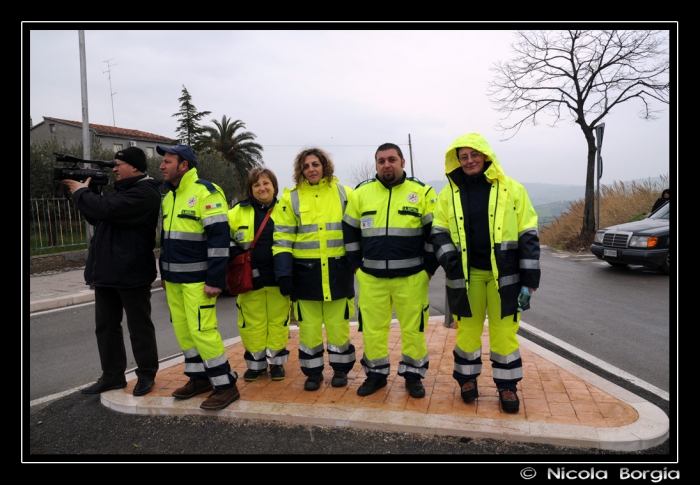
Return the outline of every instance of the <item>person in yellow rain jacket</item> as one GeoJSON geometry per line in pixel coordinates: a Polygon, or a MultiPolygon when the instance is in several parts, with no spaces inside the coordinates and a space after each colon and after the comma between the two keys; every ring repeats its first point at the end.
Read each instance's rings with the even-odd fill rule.
{"type": "Polygon", "coordinates": [[[254,381],[267,372],[268,361],[270,365],[270,376],[272,380],[284,380],[285,374],[284,364],[288,361],[289,352],[286,347],[289,335],[290,298],[281,294],[274,270],[276,262],[272,254],[274,218],[278,212],[276,207],[278,190],[277,178],[274,173],[266,168],[254,168],[249,174],[245,188],[246,198],[229,210],[228,216],[231,233],[231,246],[230,255],[232,259],[248,250],[268,211],[270,215],[250,255],[253,278],[253,290],[239,295],[237,299],[239,332],[245,349],[244,359],[248,368],[244,374],[244,380],[248,382],[254,381]]]}
{"type": "Polygon", "coordinates": [[[334,165],[329,155],[319,147],[302,150],[295,158],[294,165],[295,188],[285,191],[276,210],[273,253],[276,261],[275,270],[279,279],[281,292],[291,296],[300,336],[299,359],[302,372],[307,376],[304,388],[309,391],[318,390],[323,380],[324,352],[322,328],[325,327],[329,363],[334,372],[331,382],[332,387],[342,387],[348,384],[347,375],[356,361],[355,348],[350,341],[349,320],[354,314],[354,279],[346,259],[342,228],[342,218],[352,190],[341,184],[334,175],[334,165]],[[278,258],[283,261],[277,265],[278,258]]]}
{"type": "Polygon", "coordinates": [[[429,241],[436,196],[433,188],[412,177],[407,177],[404,171],[405,162],[400,147],[390,142],[378,147],[375,153],[377,174],[374,178],[361,183],[355,188],[343,220],[343,231],[348,260],[356,274],[359,290],[358,313],[359,329],[362,333],[364,349],[361,362],[367,378],[357,391],[359,396],[367,396],[386,386],[390,368],[388,345],[393,306],[401,328],[401,360],[398,367],[398,375],[403,377],[410,397],[419,398],[426,396],[422,380],[428,372],[429,360],[425,331],[429,317],[428,290],[429,280],[439,266],[429,241]]]}
{"type": "Polygon", "coordinates": [[[478,398],[477,378],[482,371],[481,338],[487,311],[489,323],[490,359],[492,363],[493,378],[498,390],[501,407],[506,412],[518,412],[517,384],[522,378],[522,363],[517,336],[521,311],[529,308],[529,300],[519,310],[519,295],[524,287],[531,295],[540,285],[538,218],[524,187],[512,178],[506,176],[495,154],[484,138],[476,133],[469,133],[456,139],[446,152],[445,167],[448,183],[440,192],[432,226],[432,241],[435,253],[446,274],[446,289],[449,308],[457,323],[457,339],[453,354],[455,358],[453,376],[460,386],[461,396],[466,403],[478,398]]]}
{"type": "Polygon", "coordinates": [[[195,151],[188,145],[165,146],[157,145],[156,150],[163,158],[160,168],[164,179],[164,186],[169,190],[162,203],[161,251],[159,261],[162,284],[165,290],[174,331],[185,358],[184,374],[190,378],[186,384],[173,392],[171,396],[181,399],[188,399],[213,389],[209,397],[201,403],[200,408],[211,410],[223,409],[240,397],[236,384],[238,374],[231,369],[218,328],[215,299],[225,289],[230,237],[225,196],[219,186],[198,177],[196,166],[198,162],[195,151]]]}

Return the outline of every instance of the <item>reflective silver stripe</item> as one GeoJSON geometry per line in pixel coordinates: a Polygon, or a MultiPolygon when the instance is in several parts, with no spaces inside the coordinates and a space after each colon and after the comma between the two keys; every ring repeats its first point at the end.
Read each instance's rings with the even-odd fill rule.
{"type": "Polygon", "coordinates": [[[522,371],[522,367],[511,369],[503,369],[494,367],[492,370],[494,379],[513,380],[518,379],[522,379],[523,375],[522,371]]]}
{"type": "Polygon", "coordinates": [[[429,360],[428,355],[420,359],[413,359],[409,357],[404,354],[402,354],[402,361],[403,361],[410,365],[414,367],[421,367],[426,364],[429,360]]]}
{"type": "Polygon", "coordinates": [[[364,259],[363,264],[366,268],[381,269],[397,269],[408,268],[418,266],[423,264],[423,257],[417,257],[419,258],[414,258],[402,260],[389,260],[388,262],[384,260],[370,260],[364,259]]]}
{"type": "Polygon", "coordinates": [[[519,349],[515,349],[517,350],[508,355],[504,355],[491,351],[490,355],[490,359],[501,364],[505,365],[510,363],[516,360],[521,358],[519,349]]]}
{"type": "Polygon", "coordinates": [[[346,204],[345,203],[347,200],[347,195],[344,186],[338,183],[336,186],[338,190],[341,205],[341,209],[344,213],[346,204]]]}
{"type": "Polygon", "coordinates": [[[225,375],[216,376],[212,377],[209,378],[211,382],[214,386],[222,386],[227,385],[233,383],[229,374],[225,374],[225,375]]]}
{"type": "Polygon", "coordinates": [[[359,242],[355,242],[353,243],[349,243],[345,244],[346,253],[347,252],[356,251],[361,249],[361,246],[359,242]]]}
{"type": "Polygon", "coordinates": [[[206,233],[196,233],[176,231],[170,231],[164,233],[164,239],[186,240],[189,241],[206,241],[206,233]]]}
{"type": "Polygon", "coordinates": [[[183,351],[183,354],[185,358],[193,358],[199,356],[199,354],[196,348],[192,348],[183,351]]]}
{"type": "Polygon", "coordinates": [[[452,244],[445,244],[441,246],[440,247],[437,252],[436,255],[438,259],[442,258],[443,255],[450,252],[456,252],[456,247],[452,244]]]}
{"type": "Polygon", "coordinates": [[[318,241],[313,241],[309,242],[295,242],[293,246],[294,249],[316,249],[320,248],[320,242],[318,241]]]}
{"type": "Polygon", "coordinates": [[[372,361],[367,358],[366,353],[365,355],[363,351],[363,361],[367,363],[370,368],[374,368],[375,366],[386,365],[390,364],[390,361],[388,356],[373,360],[372,361]]]}
{"type": "Polygon", "coordinates": [[[227,358],[225,354],[221,355],[204,361],[205,366],[208,368],[212,368],[223,365],[227,362],[227,358]]]}
{"type": "Polygon", "coordinates": [[[521,259],[520,262],[520,266],[518,266],[522,269],[540,269],[540,267],[539,260],[531,259],[521,259]]]}
{"type": "Polygon", "coordinates": [[[229,255],[229,248],[209,248],[207,251],[207,256],[211,258],[212,257],[228,257],[229,255]]]}
{"type": "Polygon", "coordinates": [[[456,363],[454,365],[454,371],[455,371],[466,376],[478,374],[481,374],[482,370],[482,364],[466,365],[460,365],[456,363]]]}
{"type": "Polygon", "coordinates": [[[406,372],[414,374],[418,374],[422,377],[425,378],[427,374],[427,369],[423,368],[417,368],[412,366],[408,366],[402,363],[400,363],[398,367],[398,372],[399,374],[406,373],[406,372]]]}
{"type": "Polygon", "coordinates": [[[530,228],[523,231],[518,234],[518,238],[520,239],[523,235],[533,233],[531,234],[538,235],[538,229],[536,228],[530,228]]]}
{"type": "Polygon", "coordinates": [[[310,348],[300,342],[299,346],[299,350],[309,355],[314,355],[324,350],[323,344],[322,343],[317,346],[313,348],[310,348]]]}
{"type": "Polygon", "coordinates": [[[449,229],[438,226],[433,225],[431,229],[431,234],[435,235],[433,234],[445,233],[449,234],[449,229]]]}
{"type": "Polygon", "coordinates": [[[455,289],[462,288],[466,288],[466,280],[462,278],[463,279],[453,280],[445,279],[445,283],[447,287],[455,289]]]}
{"type": "Polygon", "coordinates": [[[482,349],[480,348],[472,352],[466,352],[464,351],[456,345],[455,346],[453,350],[454,350],[454,352],[462,358],[472,361],[478,358],[482,355],[482,349]]]}
{"type": "Polygon", "coordinates": [[[330,248],[333,247],[345,247],[343,239],[334,239],[332,240],[327,240],[326,242],[326,246],[330,248]]]}
{"type": "Polygon", "coordinates": [[[220,214],[202,218],[202,225],[206,227],[207,226],[213,224],[222,222],[226,222],[228,225],[228,217],[227,213],[223,213],[225,214],[220,214]]]}
{"type": "Polygon", "coordinates": [[[356,356],[354,352],[351,354],[341,354],[329,353],[329,363],[350,363],[356,361],[356,356]]]}
{"type": "Polygon", "coordinates": [[[301,220],[300,215],[300,208],[299,195],[298,190],[293,190],[290,195],[293,211],[299,220],[301,220]]]}
{"type": "Polygon", "coordinates": [[[253,353],[251,351],[251,354],[254,360],[257,361],[262,361],[266,356],[266,352],[264,348],[263,350],[253,353]]]}
{"type": "Polygon", "coordinates": [[[360,221],[352,217],[346,213],[343,217],[343,222],[345,222],[353,227],[358,228],[360,228],[360,221]]]}
{"type": "Polygon", "coordinates": [[[378,373],[387,376],[389,375],[390,369],[389,367],[382,368],[376,369],[378,368],[373,368],[363,365],[362,367],[365,373],[367,374],[370,372],[378,373]]]}
{"type": "Polygon", "coordinates": [[[315,368],[320,367],[324,365],[324,361],[323,356],[312,359],[302,359],[304,358],[299,359],[300,367],[305,368],[315,368]]]}
{"type": "Polygon", "coordinates": [[[432,244],[425,242],[424,246],[424,250],[431,253],[435,251],[434,250],[432,244]]]}
{"type": "Polygon", "coordinates": [[[199,263],[181,264],[167,263],[163,263],[163,269],[173,272],[193,272],[207,270],[208,268],[208,262],[201,262],[199,263]]]}
{"type": "Polygon", "coordinates": [[[422,228],[372,228],[368,229],[362,229],[362,236],[365,237],[386,236],[384,235],[392,236],[409,237],[422,236],[423,232],[422,228]]]}
{"type": "Polygon", "coordinates": [[[330,223],[330,222],[325,224],[326,230],[342,230],[342,222],[334,222],[330,223]]]}
{"type": "Polygon", "coordinates": [[[519,246],[518,241],[503,241],[500,245],[501,250],[509,250],[518,249],[519,246]]]}
{"type": "Polygon", "coordinates": [[[499,277],[499,286],[502,287],[514,284],[518,284],[520,281],[520,275],[518,274],[514,274],[516,275],[511,275],[507,276],[499,277]]]}
{"type": "Polygon", "coordinates": [[[293,241],[287,240],[276,240],[273,242],[273,246],[282,247],[292,248],[293,246],[293,241]]]}
{"type": "Polygon", "coordinates": [[[433,214],[432,212],[422,217],[421,220],[423,225],[426,225],[432,222],[433,220],[433,214]]]}
{"type": "Polygon", "coordinates": [[[313,233],[318,231],[318,228],[316,224],[309,224],[307,225],[302,225],[298,226],[297,232],[300,233],[313,233]]]}
{"type": "Polygon", "coordinates": [[[282,233],[295,234],[297,226],[292,226],[276,224],[274,226],[274,231],[282,233]]]}
{"type": "Polygon", "coordinates": [[[251,273],[253,278],[259,277],[260,275],[259,271],[256,267],[256,269],[252,269],[251,273]]]}
{"type": "Polygon", "coordinates": [[[278,355],[269,359],[270,364],[273,365],[283,365],[287,363],[289,354],[286,354],[282,355],[278,355]]]}
{"type": "Polygon", "coordinates": [[[187,363],[186,361],[184,370],[185,372],[198,373],[204,373],[205,371],[205,367],[203,363],[187,363]]]}
{"type": "Polygon", "coordinates": [[[327,348],[329,352],[342,353],[348,350],[350,345],[350,341],[346,341],[343,345],[339,346],[334,345],[330,343],[327,344],[327,348]]]}
{"type": "Polygon", "coordinates": [[[256,361],[246,360],[247,367],[252,370],[258,371],[267,369],[267,364],[268,366],[267,360],[256,361]]]}

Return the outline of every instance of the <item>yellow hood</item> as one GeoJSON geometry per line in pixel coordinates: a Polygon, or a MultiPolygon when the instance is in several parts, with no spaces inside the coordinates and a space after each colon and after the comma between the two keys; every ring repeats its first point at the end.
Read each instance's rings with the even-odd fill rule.
{"type": "Polygon", "coordinates": [[[459,137],[454,141],[446,152],[445,165],[446,174],[448,174],[461,166],[456,154],[457,148],[469,147],[483,153],[486,157],[486,161],[492,161],[491,165],[487,169],[485,173],[487,178],[492,180],[504,175],[503,171],[494,152],[484,138],[479,133],[469,133],[459,137]]]}

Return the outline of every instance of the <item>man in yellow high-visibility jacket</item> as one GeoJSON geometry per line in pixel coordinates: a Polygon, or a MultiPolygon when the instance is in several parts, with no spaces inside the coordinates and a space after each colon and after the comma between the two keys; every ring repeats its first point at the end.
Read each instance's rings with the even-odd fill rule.
{"type": "Polygon", "coordinates": [[[185,358],[185,373],[190,379],[186,385],[173,391],[174,398],[187,399],[213,389],[213,393],[199,406],[204,409],[214,410],[224,408],[240,397],[236,384],[237,374],[231,370],[222,340],[217,328],[216,297],[226,288],[226,269],[229,257],[230,238],[226,199],[221,189],[213,183],[197,178],[197,158],[193,149],[187,145],[159,146],[155,149],[163,158],[160,168],[163,174],[164,184],[169,190],[162,203],[161,253],[159,260],[161,278],[165,289],[174,331],[185,358]]]}
{"type": "Polygon", "coordinates": [[[364,349],[361,362],[367,378],[357,392],[361,396],[369,395],[386,386],[390,368],[388,342],[393,306],[401,327],[402,357],[397,374],[405,378],[405,385],[411,397],[422,398],[426,393],[421,381],[426,375],[429,363],[428,352],[424,331],[429,319],[428,288],[429,280],[439,265],[428,243],[436,197],[434,189],[411,177],[407,177],[404,171],[405,160],[399,147],[388,142],[380,146],[375,153],[377,173],[375,178],[359,184],[354,191],[343,219],[343,228],[346,252],[351,268],[355,269],[359,288],[358,314],[359,329],[362,333],[364,349]]]}

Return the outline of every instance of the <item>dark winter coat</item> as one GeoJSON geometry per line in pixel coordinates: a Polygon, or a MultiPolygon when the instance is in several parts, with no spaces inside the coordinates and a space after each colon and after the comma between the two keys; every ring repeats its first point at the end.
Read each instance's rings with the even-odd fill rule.
{"type": "Polygon", "coordinates": [[[99,287],[130,288],[151,284],[157,276],[156,264],[154,252],[161,199],[159,186],[162,182],[144,174],[118,181],[114,185],[115,193],[107,196],[98,195],[86,188],[79,189],[73,195],[73,202],[88,222],[96,228],[90,244],[84,275],[87,284],[99,287]]]}

